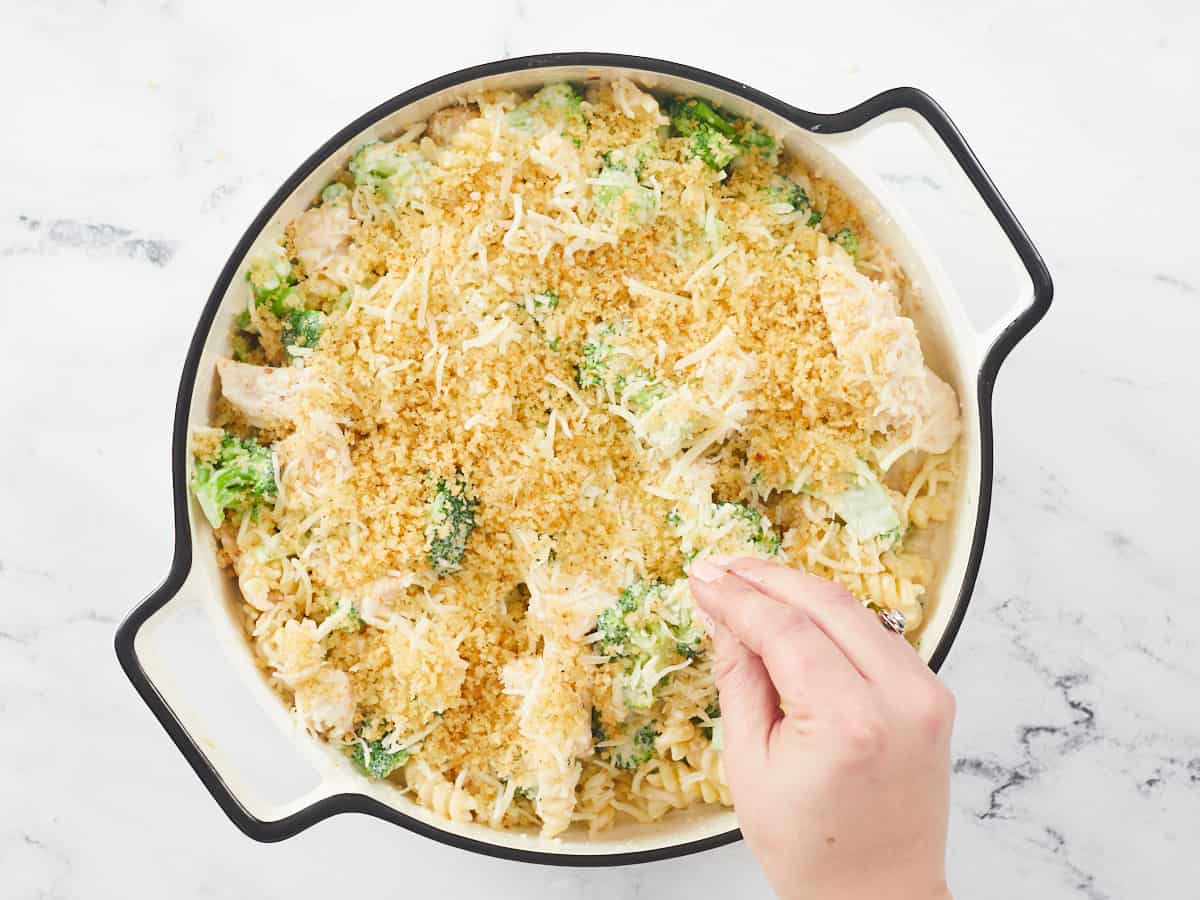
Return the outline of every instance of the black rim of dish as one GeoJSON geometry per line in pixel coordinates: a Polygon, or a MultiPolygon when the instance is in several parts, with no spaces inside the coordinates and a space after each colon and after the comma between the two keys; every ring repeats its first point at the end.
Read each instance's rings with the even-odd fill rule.
{"type": "Polygon", "coordinates": [[[609,53],[575,52],[536,55],[490,62],[439,77],[394,97],[351,122],[311,155],[278,189],[241,237],[221,272],[203,310],[189,347],[177,394],[172,446],[172,481],[175,539],[172,565],[166,580],[133,610],[116,631],[115,649],[123,670],[215,800],[238,828],[255,840],[269,842],[284,840],[334,815],[351,812],[370,815],[448,845],[494,857],[541,864],[584,867],[625,865],[669,859],[728,845],[742,838],[738,829],[701,839],[647,850],[598,854],[561,853],[494,845],[437,828],[362,794],[345,793],[327,797],[280,819],[266,822],[254,816],[237,798],[146,674],[134,648],[140,627],[177,594],[191,570],[192,555],[186,457],[189,410],[201,354],[223,297],[249,247],[296,188],[331,155],[373,123],[432,94],[486,77],[515,72],[569,66],[613,68],[678,77],[740,97],[815,133],[846,133],[892,110],[909,109],[925,119],[946,145],[1007,236],[1033,284],[1032,303],[1004,328],[985,352],[977,379],[980,438],[980,490],[971,546],[959,595],[945,630],[929,661],[936,672],[945,660],[966,613],[982,557],[991,499],[993,461],[991,399],[996,376],[1005,357],[1048,311],[1054,291],[1049,273],[1037,250],[949,117],[929,95],[913,87],[894,88],[839,113],[817,114],[801,110],[739,82],[697,68],[658,59],[609,53]]]}

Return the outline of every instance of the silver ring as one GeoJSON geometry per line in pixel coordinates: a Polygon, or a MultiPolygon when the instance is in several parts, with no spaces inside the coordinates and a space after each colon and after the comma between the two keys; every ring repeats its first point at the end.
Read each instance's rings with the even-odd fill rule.
{"type": "Polygon", "coordinates": [[[878,617],[883,626],[894,633],[904,635],[906,624],[906,617],[902,611],[891,609],[886,609],[877,611],[878,617]]]}

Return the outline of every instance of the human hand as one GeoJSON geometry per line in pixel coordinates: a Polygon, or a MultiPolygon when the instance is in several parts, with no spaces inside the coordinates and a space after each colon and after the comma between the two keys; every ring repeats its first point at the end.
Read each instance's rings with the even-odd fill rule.
{"type": "Polygon", "coordinates": [[[689,586],[713,638],[724,735],[724,766],[743,834],[780,897],[825,900],[924,900],[949,897],[944,862],[949,800],[950,738],[955,709],[953,696],[901,637],[881,627],[877,617],[839,585],[763,560],[715,558],[694,564],[689,586]]]}

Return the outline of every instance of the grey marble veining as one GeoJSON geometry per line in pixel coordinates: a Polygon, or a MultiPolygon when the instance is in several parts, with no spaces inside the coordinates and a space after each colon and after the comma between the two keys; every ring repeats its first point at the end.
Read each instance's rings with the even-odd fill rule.
{"type": "MultiPolygon", "coordinates": [[[[166,574],[172,545],[167,449],[177,374],[198,310],[236,238],[278,183],[320,142],[371,105],[430,76],[488,59],[550,49],[609,49],[672,58],[720,71],[813,110],[837,109],[899,83],[927,88],[950,111],[1045,254],[1057,280],[1056,308],[1004,366],[996,392],[996,487],[988,547],[971,610],[943,674],[960,699],[954,758],[950,875],[958,897],[1190,898],[1200,896],[1200,580],[1195,523],[1200,269],[1193,212],[1200,193],[1197,46],[1200,20],[1194,4],[948,3],[842,5],[627,3],[567,7],[541,0],[413,8],[349,0],[337,4],[13,1],[0,10],[7,123],[0,154],[0,606],[0,894],[6,898],[329,896],[355,878],[355,892],[564,897],[767,896],[767,887],[744,846],[623,871],[543,870],[463,855],[370,820],[341,817],[278,847],[255,846],[228,824],[125,682],[110,652],[114,623],[166,574]]],[[[968,303],[995,288],[989,252],[957,236],[970,211],[932,157],[881,158],[879,168],[944,253],[968,303]]]]}

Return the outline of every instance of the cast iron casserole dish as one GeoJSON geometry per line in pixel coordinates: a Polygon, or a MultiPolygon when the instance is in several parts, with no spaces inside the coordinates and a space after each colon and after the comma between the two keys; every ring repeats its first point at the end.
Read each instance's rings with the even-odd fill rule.
{"type": "Polygon", "coordinates": [[[260,842],[284,840],[337,813],[366,813],[446,844],[500,858],[555,865],[621,865],[672,858],[729,844],[741,838],[732,810],[702,811],[671,817],[653,826],[629,825],[597,840],[569,834],[561,841],[446,822],[417,806],[392,785],[370,783],[354,775],[340,753],[288,725],[287,711],[255,667],[235,614],[239,598],[235,584],[218,569],[212,535],[188,495],[190,429],[206,422],[213,389],[213,359],[225,353],[230,320],[241,305],[245,260],[264,234],[304,210],[332,175],[364,141],[393,135],[467,93],[484,88],[535,88],[550,82],[628,77],[656,93],[706,97],[783,135],[787,148],[833,179],[855,201],[877,237],[889,247],[924,298],[914,313],[930,363],[955,386],[963,407],[964,473],[956,515],[939,552],[942,572],[917,649],[935,671],[944,661],[967,609],[983,551],[992,481],[991,395],[998,369],[1009,352],[1047,312],[1052,298],[1052,282],[1041,257],[949,117],[929,96],[914,88],[894,88],[840,113],[815,115],[719,75],[671,62],[607,53],[559,53],[497,61],[445,75],[396,96],[347,125],[304,162],[277,191],[245,232],[219,275],[194,332],[180,380],[172,443],[175,549],[169,576],[119,626],[114,645],[126,675],[222,809],[243,832],[260,842]],[[189,601],[207,607],[222,641],[267,715],[295,734],[297,748],[323,775],[318,789],[283,807],[254,803],[197,738],[198,723],[162,694],[148,647],[153,629],[143,628],[165,610],[189,601]],[[963,174],[986,205],[1012,251],[1009,262],[1022,284],[1009,314],[990,330],[981,333],[969,323],[950,283],[888,191],[856,157],[855,138],[877,123],[898,119],[911,123],[963,174]]]}

